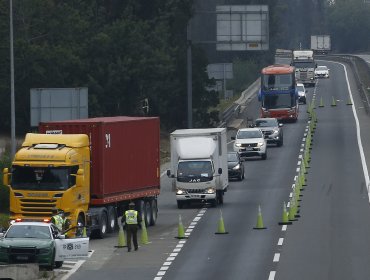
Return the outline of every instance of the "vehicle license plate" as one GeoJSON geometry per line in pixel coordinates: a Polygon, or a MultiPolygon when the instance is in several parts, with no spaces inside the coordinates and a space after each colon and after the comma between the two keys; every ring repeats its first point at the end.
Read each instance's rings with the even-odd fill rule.
{"type": "Polygon", "coordinates": [[[21,256],[16,256],[16,259],[19,260],[28,260],[28,256],[24,256],[20,255],[21,256]]]}
{"type": "Polygon", "coordinates": [[[193,198],[200,198],[200,195],[196,194],[190,196],[193,198]]]}

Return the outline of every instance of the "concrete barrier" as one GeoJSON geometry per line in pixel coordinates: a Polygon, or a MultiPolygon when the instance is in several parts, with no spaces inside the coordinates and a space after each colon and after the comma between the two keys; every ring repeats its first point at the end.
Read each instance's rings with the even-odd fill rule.
{"type": "Polygon", "coordinates": [[[8,265],[0,265],[0,279],[2,278],[18,280],[30,280],[39,279],[39,265],[37,264],[10,264],[8,265]]]}

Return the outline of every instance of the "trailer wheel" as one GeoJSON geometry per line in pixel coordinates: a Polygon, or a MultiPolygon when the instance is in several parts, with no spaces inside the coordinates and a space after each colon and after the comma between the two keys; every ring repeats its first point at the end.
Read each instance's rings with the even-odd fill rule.
{"type": "Polygon", "coordinates": [[[144,217],[145,225],[148,226],[150,225],[151,221],[152,210],[151,205],[149,201],[145,201],[144,204],[145,209],[144,212],[144,217]]]}
{"type": "Polygon", "coordinates": [[[108,206],[108,226],[107,230],[108,232],[112,232],[116,229],[117,225],[117,217],[115,209],[113,206],[108,206]]]}
{"type": "Polygon", "coordinates": [[[156,199],[152,199],[150,202],[151,206],[151,210],[150,225],[153,226],[156,224],[158,212],[157,201],[156,199]]]}
{"type": "Polygon", "coordinates": [[[103,239],[107,232],[108,225],[108,221],[107,214],[106,210],[102,210],[100,213],[99,222],[99,229],[97,233],[97,237],[101,239],[103,239]]]}

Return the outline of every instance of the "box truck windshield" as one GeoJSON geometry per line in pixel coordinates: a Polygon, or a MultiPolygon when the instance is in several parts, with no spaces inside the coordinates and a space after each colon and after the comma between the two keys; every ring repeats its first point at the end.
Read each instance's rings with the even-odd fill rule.
{"type": "Polygon", "coordinates": [[[198,182],[202,182],[211,181],[213,178],[213,170],[212,163],[209,161],[183,161],[178,163],[177,177],[178,181],[182,182],[186,182],[195,179],[200,181],[198,182]]]}

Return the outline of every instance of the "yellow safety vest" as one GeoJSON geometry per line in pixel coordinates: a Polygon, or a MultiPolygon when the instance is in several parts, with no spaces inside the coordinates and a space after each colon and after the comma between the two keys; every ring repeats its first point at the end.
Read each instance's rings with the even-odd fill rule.
{"type": "Polygon", "coordinates": [[[135,224],[139,223],[137,221],[138,212],[135,210],[127,210],[126,212],[125,210],[126,224],[135,224]]]}
{"type": "Polygon", "coordinates": [[[61,231],[63,230],[64,220],[60,215],[54,215],[52,218],[52,220],[56,227],[61,231]]]}

